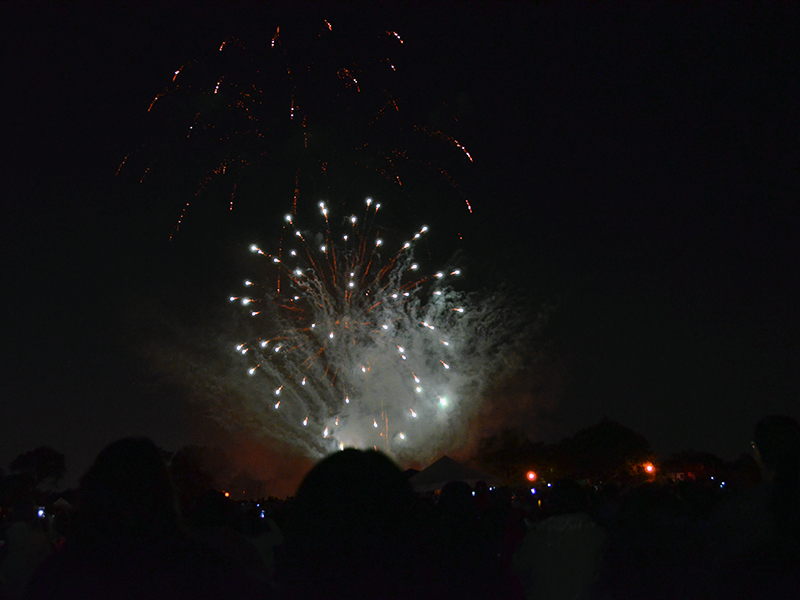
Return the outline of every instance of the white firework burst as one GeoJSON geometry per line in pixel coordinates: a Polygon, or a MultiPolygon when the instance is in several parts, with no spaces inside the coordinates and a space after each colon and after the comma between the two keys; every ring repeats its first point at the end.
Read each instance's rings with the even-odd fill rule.
{"type": "Polygon", "coordinates": [[[496,351],[503,335],[496,303],[485,300],[478,305],[469,296],[450,287],[461,271],[455,267],[430,273],[415,260],[414,253],[418,241],[429,233],[423,225],[409,240],[393,248],[381,238],[375,217],[381,205],[367,198],[364,214],[344,217],[339,229],[324,202],[319,204],[324,230],[315,234],[301,228],[296,216],[286,215],[280,253],[267,253],[254,244],[250,249],[266,261],[266,283],[245,282],[248,294],[229,298],[240,303],[254,317],[255,337],[236,346],[251,377],[258,378],[259,402],[251,408],[262,412],[270,434],[295,444],[316,456],[347,446],[379,448],[394,455],[410,457],[429,452],[449,440],[459,424],[473,414],[489,368],[504,364],[496,351]]]}

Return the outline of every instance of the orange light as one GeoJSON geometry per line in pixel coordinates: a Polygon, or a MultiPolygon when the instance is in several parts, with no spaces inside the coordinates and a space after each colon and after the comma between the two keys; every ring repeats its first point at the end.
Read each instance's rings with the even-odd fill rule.
{"type": "Polygon", "coordinates": [[[651,463],[645,463],[644,468],[644,470],[648,473],[652,474],[654,472],[655,468],[653,464],[651,463]]]}
{"type": "Polygon", "coordinates": [[[226,498],[230,496],[229,492],[225,491],[227,492],[224,492],[224,495],[226,498]]]}
{"type": "Polygon", "coordinates": [[[528,471],[526,474],[527,479],[532,482],[536,480],[537,476],[535,472],[533,471],[528,471]]]}

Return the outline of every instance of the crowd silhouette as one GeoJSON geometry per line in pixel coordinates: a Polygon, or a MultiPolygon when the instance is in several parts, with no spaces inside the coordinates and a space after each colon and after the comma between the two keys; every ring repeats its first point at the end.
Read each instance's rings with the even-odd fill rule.
{"type": "Polygon", "coordinates": [[[117,440],[102,451],[81,480],[73,511],[67,503],[41,510],[25,495],[18,497],[3,528],[0,562],[0,600],[177,598],[282,599],[523,599],[800,598],[800,425],[788,416],[770,416],[757,423],[751,444],[762,473],[759,480],[722,488],[708,482],[647,482],[634,485],[587,485],[565,479],[539,489],[491,489],[484,483],[449,482],[433,494],[416,493],[399,467],[380,452],[347,449],[324,458],[307,475],[292,499],[238,503],[211,489],[179,489],[155,443],[145,437],[117,440]]]}

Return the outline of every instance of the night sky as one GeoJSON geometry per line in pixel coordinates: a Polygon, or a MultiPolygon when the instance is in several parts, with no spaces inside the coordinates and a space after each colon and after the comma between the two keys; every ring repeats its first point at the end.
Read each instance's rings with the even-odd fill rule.
{"type": "MultiPolygon", "coordinates": [[[[266,42],[276,29],[328,20],[353,32],[398,31],[404,42],[398,63],[400,81],[424,121],[456,116],[446,127],[475,159],[456,175],[475,212],[470,215],[455,192],[409,206],[462,236],[475,285],[511,281],[551,313],[541,343],[545,355],[528,376],[509,383],[483,431],[521,425],[533,440],[556,441],[606,417],[642,433],[662,456],[681,450],[710,451],[730,461],[748,450],[752,426],[765,414],[784,413],[798,418],[798,200],[800,196],[800,61],[797,4],[621,3],[436,3],[304,5],[300,8],[244,3],[64,3],[9,2],[0,4],[3,246],[3,370],[0,403],[0,467],[20,453],[46,443],[66,454],[72,484],[104,445],[126,435],[147,435],[171,451],[187,443],[227,446],[242,464],[277,482],[295,480],[303,465],[241,435],[230,436],[215,426],[188,390],[148,362],[148,348],[173,330],[162,323],[178,320],[183,329],[212,327],[238,275],[234,244],[248,245],[256,228],[245,207],[222,220],[188,214],[181,236],[168,240],[181,204],[192,198],[177,169],[140,186],[134,165],[114,176],[125,156],[144,157],[165,124],[146,112],[155,95],[167,89],[178,66],[215,53],[223,40],[236,35],[246,45],[266,42]]],[[[291,202],[291,194],[254,205],[280,216],[291,202]]]]}

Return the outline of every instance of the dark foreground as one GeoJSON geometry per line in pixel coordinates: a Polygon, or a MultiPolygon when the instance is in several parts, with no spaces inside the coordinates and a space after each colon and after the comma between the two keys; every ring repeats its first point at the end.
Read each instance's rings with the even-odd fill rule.
{"type": "Polygon", "coordinates": [[[106,448],[83,478],[74,508],[62,502],[48,507],[43,515],[23,496],[6,516],[0,567],[0,599],[228,598],[456,599],[485,598],[665,599],[800,598],[800,494],[798,490],[799,429],[795,421],[778,418],[755,440],[762,470],[759,480],[727,482],[708,481],[591,485],[560,481],[532,490],[489,489],[480,483],[473,489],[463,482],[450,483],[434,496],[414,493],[401,470],[381,453],[346,450],[322,460],[309,474],[293,499],[237,503],[215,491],[175,487],[156,447],[147,439],[123,439],[106,448]]]}

